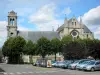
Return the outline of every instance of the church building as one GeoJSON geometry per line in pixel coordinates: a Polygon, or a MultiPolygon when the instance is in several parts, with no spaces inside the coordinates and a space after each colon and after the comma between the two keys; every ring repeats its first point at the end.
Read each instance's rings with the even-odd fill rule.
{"type": "Polygon", "coordinates": [[[65,36],[70,35],[74,38],[79,38],[84,39],[88,38],[93,39],[94,37],[92,32],[88,29],[86,25],[82,23],[82,19],[81,18],[79,23],[77,19],[75,18],[77,17],[73,17],[70,19],[65,18],[64,23],[64,24],[59,27],[58,27],[57,31],[20,31],[16,28],[18,28],[17,23],[17,13],[16,13],[13,11],[12,11],[8,13],[8,19],[7,34],[7,38],[12,37],[21,36],[26,40],[31,40],[32,42],[36,42],[39,38],[44,37],[48,38],[50,40],[54,38],[62,39],[64,35],[65,36]]]}
{"type": "Polygon", "coordinates": [[[16,13],[13,11],[12,11],[8,13],[8,22],[7,31],[7,35],[8,39],[10,37],[22,36],[24,39],[29,40],[33,40],[31,41],[35,42],[40,38],[43,36],[44,37],[48,38],[50,40],[54,38],[62,39],[63,36],[71,35],[73,38],[79,38],[84,39],[88,38],[93,39],[94,38],[93,33],[89,30],[85,24],[83,24],[81,18],[79,23],[76,18],[77,17],[72,17],[72,18],[68,20],[69,19],[65,18],[64,23],[64,24],[60,26],[57,30],[58,31],[21,31],[17,30],[18,26],[17,28],[17,13],[16,13]]]}

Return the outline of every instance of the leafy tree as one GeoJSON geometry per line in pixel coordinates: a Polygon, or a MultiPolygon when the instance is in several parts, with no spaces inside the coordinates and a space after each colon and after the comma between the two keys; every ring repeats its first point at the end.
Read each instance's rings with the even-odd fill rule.
{"type": "Polygon", "coordinates": [[[4,56],[8,56],[9,58],[9,62],[12,63],[19,63],[19,61],[23,52],[23,48],[26,42],[27,41],[23,40],[25,39],[19,36],[17,37],[15,37],[7,39],[7,40],[4,44],[2,49],[4,56]]]}
{"type": "Polygon", "coordinates": [[[85,40],[87,49],[88,49],[87,55],[90,56],[94,57],[96,60],[96,58],[100,58],[100,40],[96,39],[92,40],[85,40]]]}
{"type": "Polygon", "coordinates": [[[59,39],[55,38],[51,40],[51,50],[54,55],[55,53],[55,62],[56,60],[56,53],[61,52],[61,43],[59,39]]]}
{"type": "Polygon", "coordinates": [[[61,40],[61,41],[63,45],[71,42],[73,39],[71,35],[67,35],[69,36],[64,36],[61,40]]]}
{"type": "Polygon", "coordinates": [[[13,42],[10,42],[14,39],[12,37],[8,39],[4,42],[4,44],[2,48],[2,52],[4,56],[5,58],[5,56],[9,56],[11,52],[11,48],[12,44],[11,43],[13,42]]]}
{"type": "Polygon", "coordinates": [[[65,59],[77,59],[84,58],[84,53],[85,55],[84,51],[85,53],[84,49],[85,51],[85,47],[82,45],[83,44],[76,41],[73,41],[71,42],[65,46],[64,55],[65,59]]]}
{"type": "Polygon", "coordinates": [[[2,49],[0,47],[0,64],[2,61],[2,57],[3,57],[2,53],[2,49]]]}
{"type": "Polygon", "coordinates": [[[37,41],[37,54],[41,56],[43,57],[41,58],[45,58],[46,55],[50,54],[50,42],[47,38],[43,37],[42,37],[38,40],[37,41]]]}
{"type": "Polygon", "coordinates": [[[36,53],[36,44],[34,43],[33,45],[33,43],[30,39],[28,42],[27,40],[25,47],[24,45],[23,53],[27,55],[29,55],[30,59],[30,63],[32,63],[32,55],[35,55],[36,53]]]}

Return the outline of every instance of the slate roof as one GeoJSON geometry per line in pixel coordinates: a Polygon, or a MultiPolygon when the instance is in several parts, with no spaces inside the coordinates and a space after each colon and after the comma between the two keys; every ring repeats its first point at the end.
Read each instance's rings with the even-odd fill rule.
{"type": "Polygon", "coordinates": [[[57,30],[58,31],[60,31],[64,29],[65,25],[64,24],[60,26],[57,30]]]}
{"type": "Polygon", "coordinates": [[[84,32],[85,33],[92,33],[85,24],[84,26],[83,24],[84,32]]]}
{"type": "Polygon", "coordinates": [[[36,42],[39,38],[44,37],[48,38],[50,40],[54,38],[56,38],[60,39],[60,37],[58,33],[59,32],[49,31],[20,31],[19,30],[18,35],[21,36],[26,40],[30,40],[34,42],[36,42]]]}

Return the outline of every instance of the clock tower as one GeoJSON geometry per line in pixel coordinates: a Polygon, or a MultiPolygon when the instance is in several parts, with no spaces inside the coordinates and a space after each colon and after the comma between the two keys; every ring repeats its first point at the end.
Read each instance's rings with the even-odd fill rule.
{"type": "Polygon", "coordinates": [[[8,12],[8,22],[7,31],[7,35],[8,39],[10,37],[16,37],[17,35],[17,15],[13,10],[10,12],[8,12]]]}

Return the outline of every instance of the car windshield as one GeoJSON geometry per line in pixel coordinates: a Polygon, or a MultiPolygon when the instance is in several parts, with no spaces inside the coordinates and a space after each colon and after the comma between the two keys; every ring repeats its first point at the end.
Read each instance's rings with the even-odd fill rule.
{"type": "Polygon", "coordinates": [[[94,65],[95,63],[95,61],[92,61],[87,64],[89,65],[94,65]]]}
{"type": "Polygon", "coordinates": [[[87,64],[91,61],[83,61],[85,62],[81,63],[82,64],[87,64]]]}
{"type": "Polygon", "coordinates": [[[80,61],[78,60],[73,63],[78,63],[80,61]]]}

